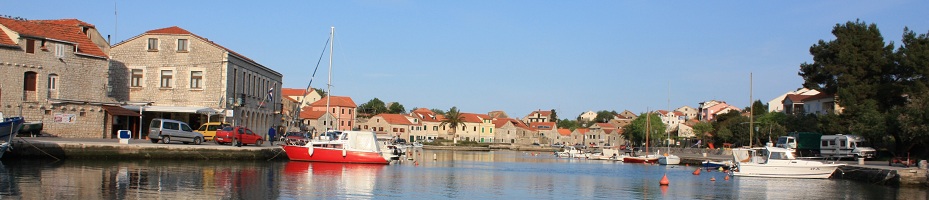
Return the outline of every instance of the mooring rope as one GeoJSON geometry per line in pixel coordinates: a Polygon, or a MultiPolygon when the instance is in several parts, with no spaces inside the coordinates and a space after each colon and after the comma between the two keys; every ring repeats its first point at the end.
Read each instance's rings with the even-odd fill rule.
{"type": "Polygon", "coordinates": [[[41,149],[29,142],[22,138],[18,138],[20,139],[25,143],[26,143],[43,153],[55,159],[57,160],[55,161],[60,161],[60,159],[52,155],[41,149]]]}

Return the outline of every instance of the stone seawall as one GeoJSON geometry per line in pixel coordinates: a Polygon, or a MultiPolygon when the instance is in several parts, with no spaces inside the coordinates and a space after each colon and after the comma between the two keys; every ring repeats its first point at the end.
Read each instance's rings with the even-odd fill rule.
{"type": "Polygon", "coordinates": [[[167,144],[153,144],[146,140],[133,140],[128,144],[121,144],[116,140],[83,140],[77,141],[73,140],[51,139],[18,138],[13,142],[15,149],[5,155],[3,159],[164,159],[171,160],[184,159],[207,160],[219,159],[224,160],[287,160],[287,157],[279,146],[271,146],[266,144],[260,147],[252,146],[237,147],[207,143],[199,145],[177,143],[167,144]]]}

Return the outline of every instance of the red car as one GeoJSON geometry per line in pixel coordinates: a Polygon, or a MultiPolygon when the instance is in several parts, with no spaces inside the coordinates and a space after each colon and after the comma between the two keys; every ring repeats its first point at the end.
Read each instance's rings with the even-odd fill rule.
{"type": "Polygon", "coordinates": [[[222,145],[228,143],[230,143],[235,146],[239,146],[251,144],[255,144],[257,146],[261,146],[264,141],[263,137],[255,133],[249,129],[242,126],[228,126],[230,127],[225,127],[221,130],[217,130],[214,139],[215,143],[222,145]]]}

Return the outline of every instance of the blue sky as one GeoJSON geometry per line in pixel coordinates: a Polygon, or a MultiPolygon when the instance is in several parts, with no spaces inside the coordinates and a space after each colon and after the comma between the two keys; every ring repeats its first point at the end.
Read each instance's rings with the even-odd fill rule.
{"type": "MultiPolygon", "coordinates": [[[[643,112],[647,109],[667,109],[669,97],[672,109],[685,105],[696,107],[699,102],[716,99],[741,107],[749,105],[749,73],[754,73],[754,98],[765,102],[788,91],[801,87],[802,80],[797,74],[800,63],[813,62],[808,48],[819,40],[832,40],[831,30],[837,24],[858,19],[877,24],[886,40],[898,44],[905,26],[918,33],[929,33],[929,1],[710,1],[653,2],[649,1],[300,1],[293,2],[236,1],[59,1],[0,1],[0,14],[35,19],[76,18],[95,25],[104,36],[113,35],[114,44],[152,29],[178,26],[223,45],[283,74],[283,87],[302,88],[306,86],[332,26],[337,27],[333,66],[332,95],[351,96],[359,105],[375,97],[387,102],[399,102],[409,109],[416,107],[447,109],[455,105],[464,112],[483,113],[494,110],[504,110],[512,117],[521,117],[535,110],[557,109],[560,118],[573,118],[587,110],[607,110],[643,112]]],[[[321,66],[312,87],[325,88],[325,66],[321,66]]]]}

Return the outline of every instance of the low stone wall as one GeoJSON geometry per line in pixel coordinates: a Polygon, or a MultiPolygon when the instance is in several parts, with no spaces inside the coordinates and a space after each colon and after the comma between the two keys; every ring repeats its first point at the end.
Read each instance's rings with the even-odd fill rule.
{"type": "Polygon", "coordinates": [[[4,155],[3,159],[122,159],[157,159],[176,160],[180,159],[211,160],[215,159],[224,160],[286,160],[287,156],[280,147],[255,147],[251,146],[237,147],[214,145],[154,144],[119,144],[115,142],[111,144],[91,143],[61,143],[38,141],[14,140],[15,150],[4,155]]]}

